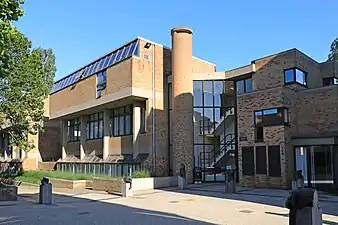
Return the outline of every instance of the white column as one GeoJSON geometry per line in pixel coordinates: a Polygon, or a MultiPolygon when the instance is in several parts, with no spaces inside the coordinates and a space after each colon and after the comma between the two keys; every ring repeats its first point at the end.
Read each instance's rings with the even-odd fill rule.
{"type": "Polygon", "coordinates": [[[87,132],[86,128],[88,120],[88,116],[81,116],[80,121],[80,125],[81,123],[80,128],[81,126],[80,131],[81,131],[80,134],[81,135],[80,138],[80,159],[83,159],[85,156],[85,145],[87,132]]]}
{"type": "Polygon", "coordinates": [[[111,129],[110,122],[111,110],[107,109],[105,110],[104,111],[104,115],[103,119],[104,127],[103,146],[103,159],[106,159],[108,157],[109,153],[109,148],[110,130],[111,129]]]}
{"type": "Polygon", "coordinates": [[[62,133],[61,138],[62,154],[62,159],[65,159],[67,155],[66,152],[66,147],[68,140],[68,131],[67,120],[62,120],[61,123],[61,129],[62,133]]]}
{"type": "Polygon", "coordinates": [[[133,158],[136,158],[138,155],[140,151],[139,150],[140,143],[139,142],[140,124],[141,116],[141,108],[139,104],[138,103],[134,103],[133,108],[133,158]]]}

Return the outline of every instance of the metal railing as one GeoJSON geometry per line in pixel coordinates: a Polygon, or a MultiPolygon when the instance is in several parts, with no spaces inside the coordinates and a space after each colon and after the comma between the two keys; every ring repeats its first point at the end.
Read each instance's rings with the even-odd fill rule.
{"type": "Polygon", "coordinates": [[[131,168],[133,172],[142,170],[142,168],[140,164],[134,163],[102,163],[80,162],[74,162],[76,163],[68,162],[58,162],[56,165],[56,170],[62,172],[66,172],[86,174],[101,175],[116,177],[120,177],[124,176],[128,174],[130,168],[131,168]]]}

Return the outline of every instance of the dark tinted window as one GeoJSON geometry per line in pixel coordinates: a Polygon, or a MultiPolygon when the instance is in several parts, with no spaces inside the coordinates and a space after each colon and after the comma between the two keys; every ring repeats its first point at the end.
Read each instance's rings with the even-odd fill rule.
{"type": "Polygon", "coordinates": [[[263,126],[256,126],[255,129],[255,141],[258,142],[263,142],[264,140],[264,130],[263,126]]]}
{"type": "Polygon", "coordinates": [[[276,177],[280,177],[281,175],[281,165],[280,150],[280,146],[278,145],[274,146],[268,146],[268,158],[269,172],[269,176],[276,177]]]}
{"type": "Polygon", "coordinates": [[[256,149],[256,174],[267,174],[267,168],[266,151],[266,147],[264,146],[257,146],[256,149]]]}
{"type": "Polygon", "coordinates": [[[255,125],[258,126],[267,126],[284,125],[289,123],[288,109],[284,108],[271,108],[273,109],[268,109],[257,111],[256,110],[254,114],[255,118],[255,125]]]}
{"type": "Polygon", "coordinates": [[[254,147],[242,147],[242,165],[243,175],[252,176],[254,175],[254,147]]]}
{"type": "Polygon", "coordinates": [[[252,92],[253,91],[252,84],[252,78],[247,79],[241,80],[240,80],[236,82],[237,88],[237,93],[239,94],[252,92]]]}

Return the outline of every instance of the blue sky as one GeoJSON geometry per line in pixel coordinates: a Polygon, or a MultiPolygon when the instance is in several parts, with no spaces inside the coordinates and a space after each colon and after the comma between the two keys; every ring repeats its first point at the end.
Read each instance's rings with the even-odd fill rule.
{"type": "Polygon", "coordinates": [[[217,64],[217,71],[222,71],[248,64],[254,59],[295,47],[317,60],[322,61],[326,60],[331,42],[338,36],[338,17],[337,13],[338,1],[334,0],[285,0],[281,1],[261,0],[256,1],[224,0],[181,0],[161,1],[150,0],[146,1],[128,0],[121,1],[114,0],[27,0],[24,6],[25,14],[15,25],[32,40],[34,47],[52,48],[56,56],[56,64],[57,68],[56,79],[63,77],[78,68],[136,37],[140,36],[170,47],[171,43],[170,29],[177,26],[189,26],[194,30],[193,45],[193,55],[217,64]]]}

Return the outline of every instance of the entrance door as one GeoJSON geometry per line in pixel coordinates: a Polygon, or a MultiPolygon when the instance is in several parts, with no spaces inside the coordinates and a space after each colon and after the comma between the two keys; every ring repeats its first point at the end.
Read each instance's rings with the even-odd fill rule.
{"type": "Polygon", "coordinates": [[[311,163],[311,186],[317,189],[329,190],[332,189],[333,183],[333,160],[332,147],[330,146],[313,146],[311,149],[310,157],[311,163]]]}
{"type": "Polygon", "coordinates": [[[333,146],[310,146],[308,147],[298,147],[295,149],[296,163],[296,170],[301,170],[304,177],[305,186],[311,187],[322,190],[329,191],[333,189],[334,180],[333,163],[333,146]]]}

